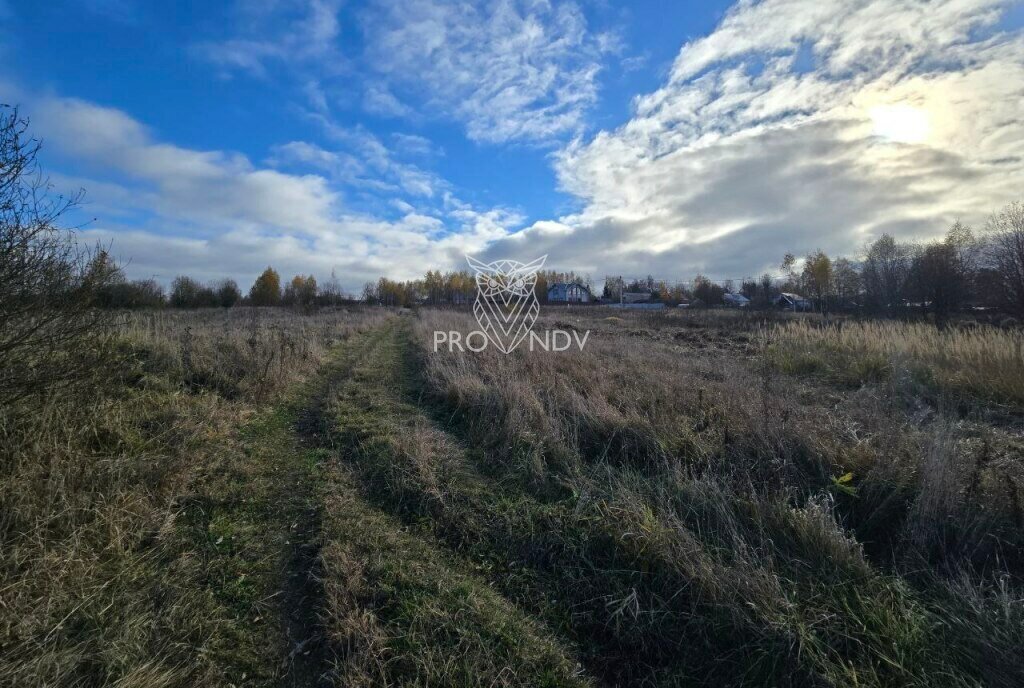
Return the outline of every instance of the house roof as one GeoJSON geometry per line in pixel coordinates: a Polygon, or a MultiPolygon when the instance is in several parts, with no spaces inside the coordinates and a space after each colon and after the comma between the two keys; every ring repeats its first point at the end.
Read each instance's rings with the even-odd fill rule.
{"type": "Polygon", "coordinates": [[[548,287],[548,291],[558,288],[559,289],[567,289],[571,287],[577,287],[586,291],[589,293],[589,289],[587,286],[576,283],[553,283],[548,287]]]}

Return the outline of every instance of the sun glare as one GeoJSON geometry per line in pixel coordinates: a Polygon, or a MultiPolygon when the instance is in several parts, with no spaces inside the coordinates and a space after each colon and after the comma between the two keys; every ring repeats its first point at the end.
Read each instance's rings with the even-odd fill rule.
{"type": "Polygon", "coordinates": [[[923,109],[908,105],[898,104],[873,107],[869,111],[869,115],[872,121],[874,134],[890,141],[912,144],[922,143],[928,139],[931,129],[928,113],[923,109]]]}

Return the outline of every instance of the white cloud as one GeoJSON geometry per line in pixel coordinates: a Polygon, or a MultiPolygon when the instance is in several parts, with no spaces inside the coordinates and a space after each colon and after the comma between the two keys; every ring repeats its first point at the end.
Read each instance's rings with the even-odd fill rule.
{"type": "Polygon", "coordinates": [[[212,220],[226,220],[256,223],[282,228],[300,225],[314,230],[323,226],[323,218],[331,213],[337,197],[321,177],[313,175],[285,175],[269,169],[257,169],[243,155],[214,151],[196,151],[154,141],[144,127],[121,111],[74,99],[46,98],[33,107],[33,123],[46,138],[48,144],[58,147],[64,154],[84,160],[101,171],[129,179],[131,185],[143,191],[157,205],[151,210],[189,219],[197,223],[212,220]]]}
{"type": "Polygon", "coordinates": [[[425,137],[417,135],[400,133],[394,133],[390,136],[395,143],[396,149],[402,153],[408,155],[424,156],[429,155],[444,155],[444,150],[425,137]]]}
{"type": "Polygon", "coordinates": [[[48,149],[86,170],[79,177],[57,177],[53,180],[62,186],[86,187],[88,210],[102,209],[103,218],[83,232],[86,238],[112,242],[114,254],[129,261],[128,274],[136,278],[158,274],[166,282],[176,274],[189,274],[202,279],[231,276],[247,283],[269,263],[285,274],[310,273],[325,277],[334,269],[349,290],[384,274],[411,279],[431,267],[455,265],[463,252],[481,250],[523,219],[502,209],[478,210],[456,200],[443,182],[413,166],[394,162],[388,149],[373,136],[360,130],[333,133],[346,140],[352,151],[331,151],[300,141],[277,147],[270,162],[305,166],[320,172],[296,174],[258,166],[241,154],[219,151],[199,151],[161,142],[142,124],[118,110],[75,99],[50,97],[26,102],[33,115],[33,131],[46,140],[48,149]],[[360,173],[415,196],[440,195],[437,208],[418,208],[403,202],[398,219],[384,219],[346,209],[332,177],[360,173]]]}
{"type": "Polygon", "coordinates": [[[371,113],[391,117],[409,117],[415,114],[410,107],[403,103],[383,84],[370,84],[365,89],[362,103],[364,110],[371,113]]]}
{"type": "Polygon", "coordinates": [[[573,2],[549,2],[538,0],[505,0],[453,3],[442,0],[412,0],[402,3],[376,2],[364,21],[369,63],[395,87],[425,101],[428,110],[455,117],[465,123],[470,139],[489,142],[519,141],[544,142],[582,130],[586,111],[596,100],[601,54],[617,45],[605,35],[590,35],[581,9],[573,2]]]}
{"type": "MultiPolygon", "coordinates": [[[[396,159],[396,154],[377,137],[362,127],[348,128],[334,124],[327,118],[314,115],[313,119],[321,124],[326,134],[344,150],[329,151],[308,142],[292,142],[276,147],[270,161],[274,164],[302,163],[330,173],[335,179],[352,185],[430,198],[448,187],[448,183],[436,175],[411,164],[396,159]]],[[[421,154],[431,143],[422,137],[398,135],[399,155],[413,152],[421,154]]]]}
{"type": "Polygon", "coordinates": [[[191,48],[193,55],[216,66],[223,77],[241,73],[269,80],[275,65],[285,66],[286,74],[305,83],[303,94],[317,112],[326,115],[333,103],[348,108],[355,98],[365,112],[385,117],[418,120],[448,117],[462,123],[474,141],[552,144],[585,130],[587,112],[596,100],[602,57],[623,50],[617,34],[590,32],[582,8],[573,0],[409,0],[400,3],[372,0],[367,8],[353,9],[348,16],[358,17],[365,47],[360,51],[341,44],[340,0],[272,0],[258,3],[237,3],[222,38],[197,42],[191,48]]]}
{"type": "Polygon", "coordinates": [[[268,65],[273,62],[292,64],[315,60],[322,65],[340,64],[342,60],[335,44],[341,28],[338,16],[341,0],[280,0],[260,3],[239,3],[235,11],[235,19],[241,30],[238,35],[224,40],[199,42],[191,47],[194,55],[217,66],[225,76],[240,71],[261,77],[266,76],[268,65]]]}
{"type": "Polygon", "coordinates": [[[725,278],[752,275],[775,264],[785,251],[855,253],[865,241],[887,231],[908,238],[940,235],[956,217],[978,224],[988,212],[1019,196],[1024,172],[1024,42],[1020,33],[998,33],[995,26],[1005,2],[978,0],[872,0],[767,0],[739,3],[712,34],[682,47],[667,83],[656,92],[636,98],[633,118],[621,127],[572,144],[557,153],[556,168],[562,187],[584,201],[583,210],[561,220],[559,232],[540,224],[492,248],[496,254],[522,244],[552,254],[549,262],[594,271],[631,271],[689,278],[699,269],[725,278]],[[908,131],[924,122],[927,131],[908,131]]]}

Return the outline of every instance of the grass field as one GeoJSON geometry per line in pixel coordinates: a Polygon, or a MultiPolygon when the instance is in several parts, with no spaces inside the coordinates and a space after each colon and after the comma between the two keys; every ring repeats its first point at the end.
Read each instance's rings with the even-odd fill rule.
{"type": "Polygon", "coordinates": [[[110,367],[87,386],[0,418],[0,684],[158,686],[1024,686],[1024,367],[1020,333],[988,329],[944,332],[901,323],[824,325],[810,318],[770,318],[733,312],[651,313],[546,308],[539,327],[592,331],[584,352],[433,352],[433,331],[477,329],[467,312],[370,309],[301,315],[273,309],[133,314],[113,338],[110,367]]]}

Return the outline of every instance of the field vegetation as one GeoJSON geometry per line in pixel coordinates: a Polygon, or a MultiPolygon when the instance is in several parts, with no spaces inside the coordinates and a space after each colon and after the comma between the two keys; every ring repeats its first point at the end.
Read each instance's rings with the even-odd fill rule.
{"type": "MultiPolygon", "coordinates": [[[[716,324],[706,315],[588,318],[558,324],[593,330],[594,344],[583,353],[515,357],[422,354],[426,394],[455,413],[456,424],[508,497],[511,484],[539,503],[525,506],[489,545],[519,563],[527,550],[526,567],[563,609],[547,610],[591,656],[586,664],[602,679],[622,685],[666,683],[716,685],[1008,685],[1021,681],[1019,621],[1022,609],[1008,586],[1020,574],[1020,431],[979,419],[1004,409],[947,404],[919,394],[912,380],[891,376],[836,387],[825,380],[780,375],[791,370],[774,356],[796,332],[810,338],[811,327],[797,323],[776,326],[727,315],[716,324]],[[544,532],[542,538],[516,543],[514,534],[544,532]],[[557,515],[555,527],[528,527],[557,515]]],[[[919,328],[889,328],[889,370],[907,358],[917,371],[931,363],[919,328]]],[[[1004,333],[990,330],[967,339],[971,351],[1001,346],[1007,358],[1018,350],[1004,333]]],[[[979,399],[1001,398],[1002,378],[985,387],[983,371],[969,390],[979,399]]],[[[419,342],[429,330],[458,328],[457,315],[421,323],[419,342]]],[[[810,347],[828,361],[828,329],[810,347]]],[[[492,514],[464,518],[465,528],[500,518],[492,514]]],[[[865,367],[854,358],[885,355],[853,350],[850,366],[865,367]]]]}
{"type": "Polygon", "coordinates": [[[471,314],[455,311],[233,309],[133,312],[101,333],[108,364],[89,380],[3,408],[1,677],[10,685],[485,685],[1014,686],[1023,682],[1022,402],[1012,383],[1022,366],[1015,334],[993,328],[943,331],[917,325],[853,323],[826,326],[811,316],[706,311],[637,313],[583,308],[550,311],[537,326],[592,331],[583,352],[433,352],[433,330],[473,329],[471,314]]]}
{"type": "Polygon", "coordinates": [[[936,393],[948,396],[970,396],[1019,406],[1024,404],[1024,337],[1020,330],[985,327],[951,328],[941,330],[926,324],[912,324],[889,321],[846,322],[833,326],[812,325],[806,321],[797,321],[778,328],[764,337],[770,356],[777,365],[788,372],[816,373],[855,386],[902,376],[911,378],[936,393]]]}
{"type": "Polygon", "coordinates": [[[285,630],[259,618],[272,617],[286,550],[274,529],[293,510],[281,496],[281,456],[270,450],[247,457],[243,451],[266,441],[264,404],[281,399],[292,385],[317,369],[333,346],[383,317],[379,314],[334,312],[305,317],[290,312],[235,309],[224,311],[138,313],[120,319],[98,336],[105,352],[104,365],[78,381],[0,407],[0,684],[13,686],[102,685],[223,685],[260,665],[264,677],[277,675],[266,659],[281,651],[285,630]],[[243,550],[238,530],[250,529],[243,550]],[[275,525],[265,523],[269,508],[275,525]]]}
{"type": "MultiPolygon", "coordinates": [[[[955,309],[934,310],[933,324],[834,319],[824,289],[819,313],[549,307],[536,327],[589,332],[586,348],[557,352],[435,351],[433,332],[477,329],[468,309],[403,308],[348,306],[340,290],[297,275],[282,291],[280,276],[268,267],[241,306],[238,285],[174,281],[184,310],[115,308],[164,301],[152,284],[128,283],[103,248],[83,248],[57,224],[68,203],[46,201],[45,184],[32,174],[35,151],[16,112],[0,110],[0,659],[0,684],[14,686],[890,686],[1008,688],[1024,685],[1024,363],[1020,331],[952,320],[955,309]]],[[[916,263],[959,265],[960,232],[916,263]]],[[[877,276],[899,251],[875,247],[877,276]]],[[[1022,216],[1013,207],[1000,221],[1007,238],[1022,216]]],[[[826,257],[817,256],[809,273],[824,286],[826,257]]],[[[432,273],[437,299],[453,297],[440,273],[432,273]]],[[[414,283],[399,290],[416,304],[414,283]]]]}

